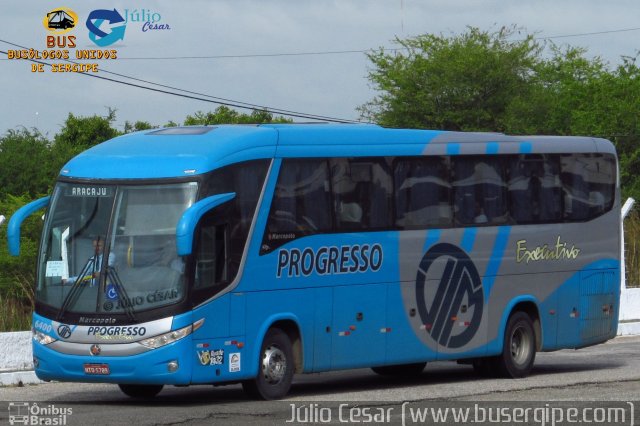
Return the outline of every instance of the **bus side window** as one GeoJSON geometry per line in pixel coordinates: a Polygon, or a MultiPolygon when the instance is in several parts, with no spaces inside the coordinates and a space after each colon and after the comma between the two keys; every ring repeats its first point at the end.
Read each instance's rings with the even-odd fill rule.
{"type": "Polygon", "coordinates": [[[484,224],[497,225],[506,223],[509,218],[507,207],[506,196],[507,185],[504,179],[504,168],[502,164],[503,160],[498,157],[464,157],[460,156],[452,159],[454,174],[453,186],[454,192],[455,215],[457,223],[464,225],[484,224]]]}
{"type": "Polygon", "coordinates": [[[612,159],[598,154],[573,154],[562,156],[561,164],[562,170],[562,181],[565,195],[564,212],[565,219],[571,221],[580,221],[595,218],[611,208],[613,201],[616,179],[615,164],[612,159]]]}
{"type": "Polygon", "coordinates": [[[509,159],[509,178],[508,182],[510,214],[513,220],[519,224],[545,223],[562,221],[562,210],[561,189],[558,156],[554,155],[526,154],[524,155],[514,156],[509,159]]]}
{"type": "Polygon", "coordinates": [[[587,165],[583,155],[567,154],[569,155],[562,155],[561,162],[561,172],[564,194],[564,215],[566,220],[573,221],[577,221],[586,220],[589,215],[589,208],[588,204],[589,196],[589,191],[586,176],[586,167],[587,165]]]}
{"type": "Polygon", "coordinates": [[[400,229],[417,229],[431,227],[448,227],[452,225],[453,214],[450,200],[451,196],[451,186],[449,182],[447,162],[445,158],[437,157],[427,157],[423,158],[403,158],[396,160],[394,167],[396,226],[400,229]]]}
{"type": "Polygon", "coordinates": [[[560,175],[559,155],[547,155],[544,161],[538,165],[536,176],[539,182],[538,213],[538,221],[543,223],[548,222],[560,222],[562,219],[562,187],[560,175]]]}
{"type": "Polygon", "coordinates": [[[336,223],[337,230],[343,232],[382,229],[387,229],[391,227],[393,185],[390,171],[385,158],[342,158],[330,160],[332,185],[335,209],[336,223]]]}
{"type": "Polygon", "coordinates": [[[329,231],[331,227],[329,179],[327,160],[285,160],[282,165],[274,193],[262,246],[261,253],[265,253],[287,242],[299,237],[329,231]]]}

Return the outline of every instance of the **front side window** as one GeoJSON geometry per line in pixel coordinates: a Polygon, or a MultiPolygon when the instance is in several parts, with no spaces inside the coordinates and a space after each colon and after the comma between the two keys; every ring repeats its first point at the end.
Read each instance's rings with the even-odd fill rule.
{"type": "Polygon", "coordinates": [[[247,245],[250,229],[254,219],[257,204],[261,195],[269,164],[268,160],[256,160],[232,165],[216,170],[204,179],[202,197],[226,193],[235,193],[235,198],[207,212],[201,220],[196,230],[193,271],[194,276],[193,291],[191,295],[191,304],[196,305],[214,296],[229,286],[237,277],[241,266],[243,255],[247,245]]]}
{"type": "Polygon", "coordinates": [[[197,183],[130,186],[96,186],[59,183],[55,189],[44,230],[40,256],[36,297],[39,303],[65,312],[86,313],[121,313],[151,309],[178,302],[184,296],[184,264],[176,253],[175,230],[182,213],[195,202],[197,183]]]}
{"type": "Polygon", "coordinates": [[[287,242],[299,237],[327,231],[331,229],[331,202],[330,185],[328,164],[326,160],[285,160],[282,164],[269,215],[267,227],[263,241],[262,252],[267,252],[287,242]]]}

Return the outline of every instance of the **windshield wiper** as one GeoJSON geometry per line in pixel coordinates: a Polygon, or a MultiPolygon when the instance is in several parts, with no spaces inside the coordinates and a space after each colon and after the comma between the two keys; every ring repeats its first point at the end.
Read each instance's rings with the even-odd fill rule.
{"type": "Polygon", "coordinates": [[[94,256],[91,256],[87,261],[64,299],[59,312],[57,316],[57,320],[60,321],[71,305],[76,303],[76,302],[85,287],[81,284],[95,277],[96,262],[94,260],[94,256]],[[89,274],[92,267],[93,271],[89,274]]]}

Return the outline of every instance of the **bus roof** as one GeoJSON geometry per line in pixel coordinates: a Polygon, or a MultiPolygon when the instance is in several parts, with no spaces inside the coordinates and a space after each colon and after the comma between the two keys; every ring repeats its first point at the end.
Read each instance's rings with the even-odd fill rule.
{"type": "Polygon", "coordinates": [[[391,129],[369,124],[264,124],[260,125],[237,125],[193,126],[146,130],[117,137],[97,145],[76,156],[63,167],[60,176],[87,179],[143,179],[183,177],[205,173],[228,164],[255,159],[282,157],[320,157],[442,155],[594,152],[616,153],[610,141],[586,137],[530,136],[513,136],[496,133],[474,133],[425,130],[391,129]]]}

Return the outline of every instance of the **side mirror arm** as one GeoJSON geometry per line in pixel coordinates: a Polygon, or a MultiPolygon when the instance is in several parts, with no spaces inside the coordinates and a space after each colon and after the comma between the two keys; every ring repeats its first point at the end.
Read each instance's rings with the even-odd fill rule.
{"type": "Polygon", "coordinates": [[[8,224],[7,235],[10,256],[18,256],[20,253],[20,247],[21,225],[24,220],[36,211],[46,207],[49,203],[51,196],[47,196],[34,201],[24,206],[15,212],[10,219],[8,224]]]}

